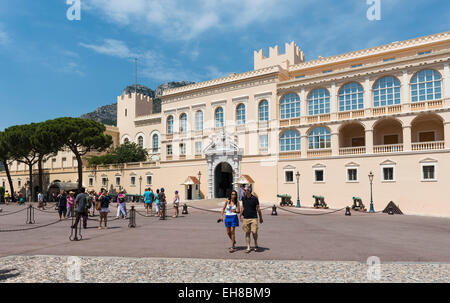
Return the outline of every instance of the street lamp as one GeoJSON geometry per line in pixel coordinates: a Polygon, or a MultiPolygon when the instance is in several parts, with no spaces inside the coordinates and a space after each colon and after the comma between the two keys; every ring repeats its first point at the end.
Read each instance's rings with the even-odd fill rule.
{"type": "Polygon", "coordinates": [[[299,190],[299,184],[300,174],[297,170],[296,176],[297,182],[297,208],[298,208],[302,207],[300,205],[299,190]]]}
{"type": "Polygon", "coordinates": [[[200,185],[201,172],[199,170],[198,175],[198,183],[199,181],[198,188],[198,200],[201,200],[200,185]]]}
{"type": "Polygon", "coordinates": [[[142,181],[142,179],[143,179],[141,175],[139,178],[140,186],[140,197],[142,193],[141,189],[142,181]]]}
{"type": "Polygon", "coordinates": [[[374,175],[371,171],[369,175],[368,175],[370,183],[370,211],[368,212],[372,213],[376,212],[374,211],[373,198],[373,192],[372,187],[373,189],[373,183],[374,175]]]}

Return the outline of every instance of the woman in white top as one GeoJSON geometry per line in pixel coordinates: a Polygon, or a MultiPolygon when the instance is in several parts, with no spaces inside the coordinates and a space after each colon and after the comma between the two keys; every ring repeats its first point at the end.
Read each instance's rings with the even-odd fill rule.
{"type": "Polygon", "coordinates": [[[179,214],[179,206],[180,200],[179,196],[178,191],[175,191],[175,195],[173,203],[174,207],[174,213],[175,213],[173,217],[173,218],[177,218],[179,214]]]}
{"type": "Polygon", "coordinates": [[[231,253],[235,252],[235,247],[236,243],[235,238],[235,228],[239,226],[239,219],[237,214],[241,213],[240,212],[240,208],[238,200],[238,193],[234,190],[230,193],[230,198],[226,201],[221,213],[220,217],[220,221],[224,221],[227,233],[231,241],[232,245],[229,250],[231,253]],[[225,221],[223,216],[225,212],[225,221]]]}

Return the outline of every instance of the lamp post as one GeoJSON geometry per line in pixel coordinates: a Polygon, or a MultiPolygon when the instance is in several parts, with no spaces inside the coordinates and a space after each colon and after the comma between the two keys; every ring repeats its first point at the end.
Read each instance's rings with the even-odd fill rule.
{"type": "Polygon", "coordinates": [[[301,207],[300,203],[299,192],[299,184],[300,174],[297,170],[296,176],[297,182],[297,208],[300,208],[301,207]]]}
{"type": "Polygon", "coordinates": [[[140,195],[139,193],[140,197],[142,193],[141,190],[142,180],[142,176],[139,177],[140,187],[140,195]]]}
{"type": "Polygon", "coordinates": [[[371,171],[369,175],[368,175],[370,183],[370,213],[374,213],[373,197],[373,183],[374,175],[371,171]]]}
{"type": "Polygon", "coordinates": [[[198,175],[198,182],[199,180],[198,188],[199,186],[198,191],[198,200],[201,200],[200,185],[201,184],[200,181],[201,176],[201,172],[199,170],[198,175]]]}

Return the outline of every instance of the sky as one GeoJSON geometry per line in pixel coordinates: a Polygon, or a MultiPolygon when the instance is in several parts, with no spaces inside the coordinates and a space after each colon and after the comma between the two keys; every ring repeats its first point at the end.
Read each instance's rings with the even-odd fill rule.
{"type": "Polygon", "coordinates": [[[450,30],[450,0],[441,0],[228,0],[80,0],[80,20],[70,20],[77,16],[73,0],[0,0],[0,131],[13,125],[44,121],[58,117],[77,117],[100,106],[114,103],[125,87],[134,83],[134,58],[138,58],[138,83],[154,89],[160,84],[169,81],[204,81],[253,69],[253,52],[262,48],[267,55],[270,46],[279,45],[283,53],[285,42],[295,41],[305,53],[307,60],[339,54],[450,30]],[[375,1],[380,3],[380,20],[368,20],[367,13],[375,1]]]}

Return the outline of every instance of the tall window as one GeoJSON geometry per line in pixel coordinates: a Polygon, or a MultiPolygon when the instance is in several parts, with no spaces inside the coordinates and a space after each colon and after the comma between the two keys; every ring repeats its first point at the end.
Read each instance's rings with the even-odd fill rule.
{"type": "Polygon", "coordinates": [[[154,134],[152,138],[153,146],[153,152],[158,152],[159,150],[159,138],[157,134],[154,134]]]}
{"type": "Polygon", "coordinates": [[[144,140],[142,136],[139,136],[138,139],[138,144],[140,147],[144,147],[144,140]]]}
{"type": "Polygon", "coordinates": [[[180,133],[186,133],[187,131],[187,116],[186,114],[182,114],[180,117],[180,133]]]}
{"type": "Polygon", "coordinates": [[[391,76],[387,76],[377,80],[373,88],[373,97],[374,107],[380,107],[393,105],[400,104],[400,81],[396,78],[391,76]]]}
{"type": "Polygon", "coordinates": [[[364,109],[364,92],[363,88],[360,84],[356,82],[352,82],[347,84],[340,89],[339,94],[339,111],[346,111],[364,109]]]}
{"type": "Polygon", "coordinates": [[[197,111],[195,116],[196,122],[196,130],[199,131],[203,130],[203,112],[199,110],[200,111],[197,111]]]}
{"type": "Polygon", "coordinates": [[[280,106],[281,119],[285,119],[296,118],[300,117],[300,99],[298,95],[294,93],[291,93],[284,96],[281,101],[280,106]]]}
{"type": "Polygon", "coordinates": [[[295,151],[299,151],[301,149],[300,144],[300,133],[294,130],[288,130],[281,136],[280,141],[280,148],[281,152],[295,151]]]}
{"type": "Polygon", "coordinates": [[[414,75],[411,81],[411,98],[412,102],[425,101],[436,100],[442,98],[441,87],[441,78],[440,74],[436,71],[432,70],[422,70],[414,75]]]}
{"type": "Polygon", "coordinates": [[[183,143],[181,143],[180,145],[179,143],[180,155],[184,155],[182,156],[186,155],[186,145],[183,143]]]}
{"type": "Polygon", "coordinates": [[[268,121],[269,117],[269,108],[268,101],[266,100],[264,100],[259,103],[259,121],[268,121]]]}
{"type": "Polygon", "coordinates": [[[173,130],[174,120],[173,116],[169,116],[167,120],[167,133],[169,134],[173,134],[173,130]]]}
{"type": "Polygon", "coordinates": [[[239,104],[237,108],[237,124],[240,125],[244,125],[246,121],[245,116],[246,111],[245,109],[245,105],[243,104],[239,104]]]}
{"type": "Polygon", "coordinates": [[[224,118],[223,109],[224,108],[220,107],[216,110],[215,116],[216,124],[216,128],[219,128],[224,126],[224,118]]]}
{"type": "Polygon", "coordinates": [[[330,96],[329,91],[323,88],[317,88],[310,93],[308,97],[308,115],[312,116],[313,115],[327,114],[330,113],[330,96]]]}
{"type": "Polygon", "coordinates": [[[323,127],[317,127],[311,131],[308,137],[309,149],[324,149],[331,148],[331,136],[330,132],[327,128],[323,127]]]}

